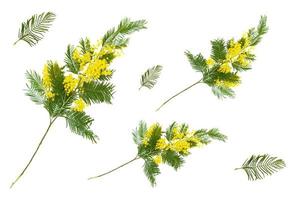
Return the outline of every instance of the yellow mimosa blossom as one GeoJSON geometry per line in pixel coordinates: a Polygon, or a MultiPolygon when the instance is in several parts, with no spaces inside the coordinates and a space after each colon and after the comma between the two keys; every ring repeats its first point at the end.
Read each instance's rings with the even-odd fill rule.
{"type": "Polygon", "coordinates": [[[221,86],[230,88],[238,86],[240,83],[238,82],[232,82],[228,81],[216,80],[215,85],[217,86],[221,86]]]}
{"type": "Polygon", "coordinates": [[[219,72],[226,73],[230,73],[231,71],[231,67],[229,63],[227,62],[225,63],[223,63],[218,70],[219,72]]]}
{"type": "Polygon", "coordinates": [[[69,94],[74,91],[78,84],[79,80],[75,78],[70,74],[71,75],[66,76],[63,82],[64,86],[64,88],[67,94],[69,94]]]}
{"type": "Polygon", "coordinates": [[[73,59],[79,63],[80,63],[81,59],[81,56],[79,51],[78,48],[75,48],[73,52],[73,56],[72,54],[73,59]]]}
{"type": "Polygon", "coordinates": [[[243,36],[244,41],[243,48],[245,48],[249,47],[251,42],[249,37],[248,33],[245,33],[243,36]]]}
{"type": "Polygon", "coordinates": [[[49,73],[48,66],[49,65],[45,64],[43,70],[43,75],[42,82],[45,89],[47,90],[51,89],[52,85],[51,80],[49,73]]]}
{"type": "Polygon", "coordinates": [[[166,148],[168,146],[167,141],[165,138],[161,138],[157,141],[156,145],[156,149],[162,150],[166,148]]]}
{"type": "MultiPolygon", "coordinates": [[[[102,74],[103,76],[103,72],[107,70],[108,66],[107,62],[104,60],[103,60],[100,59],[93,62],[88,65],[86,70],[82,73],[85,75],[88,82],[93,80],[97,80],[102,74]]],[[[107,72],[104,73],[107,74],[107,72]]]]}
{"type": "Polygon", "coordinates": [[[215,63],[215,61],[211,58],[209,58],[206,60],[206,64],[210,67],[214,65],[215,63]]]}
{"type": "Polygon", "coordinates": [[[43,69],[43,73],[42,82],[45,92],[45,96],[50,100],[54,98],[55,96],[55,95],[52,91],[52,84],[48,68],[48,66],[49,65],[45,64],[43,69]]]}
{"type": "Polygon", "coordinates": [[[250,63],[246,58],[246,54],[240,54],[238,58],[237,59],[237,60],[242,67],[245,67],[249,65],[250,63]]]}
{"type": "Polygon", "coordinates": [[[159,124],[154,123],[156,124],[152,124],[147,130],[143,139],[143,143],[144,145],[148,145],[148,142],[152,135],[154,130],[155,130],[158,125],[159,124]]]}
{"type": "Polygon", "coordinates": [[[242,50],[241,44],[238,42],[235,43],[232,39],[231,41],[233,42],[230,42],[230,48],[228,50],[226,57],[227,60],[230,60],[234,58],[240,54],[242,50]]]}
{"type": "Polygon", "coordinates": [[[54,93],[50,91],[46,91],[45,96],[46,94],[47,99],[52,99],[56,96],[55,95],[54,93]]]}
{"type": "Polygon", "coordinates": [[[81,98],[79,99],[78,99],[73,102],[74,104],[73,110],[79,112],[84,112],[82,111],[86,108],[86,104],[82,98],[81,98]]]}
{"type": "Polygon", "coordinates": [[[188,141],[181,139],[182,140],[178,140],[174,142],[170,145],[170,149],[176,152],[181,153],[188,154],[189,152],[190,147],[191,149],[190,144],[188,141]]]}
{"type": "Polygon", "coordinates": [[[185,135],[185,134],[179,131],[177,127],[176,126],[173,130],[173,138],[171,139],[182,139],[185,135]]]}
{"type": "Polygon", "coordinates": [[[153,161],[158,165],[162,163],[162,156],[161,155],[157,155],[153,157],[153,161]]]}
{"type": "Polygon", "coordinates": [[[100,55],[101,57],[107,54],[114,54],[115,52],[115,46],[111,45],[112,44],[108,44],[104,46],[103,46],[99,53],[99,57],[100,55]]]}

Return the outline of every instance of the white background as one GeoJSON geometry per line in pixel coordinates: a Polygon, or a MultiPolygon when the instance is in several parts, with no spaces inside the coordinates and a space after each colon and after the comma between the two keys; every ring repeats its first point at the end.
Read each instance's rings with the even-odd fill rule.
{"type": "Polygon", "coordinates": [[[2,0],[0,9],[1,31],[0,44],[1,66],[0,91],[1,128],[0,135],[0,200],[7,200],[32,199],[30,200],[77,199],[95,200],[100,199],[239,199],[299,199],[300,164],[299,159],[299,45],[299,7],[296,1],[263,1],[259,0],[243,1],[216,1],[212,0],[176,1],[114,1],[60,1],[50,0],[6,1],[2,0]],[[86,110],[95,120],[92,127],[100,138],[99,144],[93,144],[72,133],[66,128],[63,120],[57,121],[51,130],[37,156],[26,173],[13,189],[9,189],[9,185],[23,168],[32,154],[48,123],[48,115],[46,111],[33,103],[24,94],[25,83],[24,72],[30,68],[41,72],[44,63],[51,58],[62,64],[67,44],[76,44],[81,37],[88,36],[94,41],[100,37],[110,28],[118,24],[121,19],[126,16],[135,19],[147,19],[148,29],[132,35],[129,46],[124,52],[124,56],[116,60],[112,66],[116,71],[112,80],[116,87],[113,105],[93,105],[86,110]],[[210,50],[210,40],[220,37],[228,39],[232,37],[238,38],[250,27],[256,26],[262,13],[267,15],[270,30],[256,49],[257,60],[253,64],[253,69],[242,74],[243,84],[236,89],[236,98],[221,101],[217,99],[205,85],[199,85],[179,97],[158,112],[153,111],[166,98],[200,78],[200,74],[196,73],[189,65],[183,53],[187,48],[195,53],[201,52],[208,57],[210,50]],[[174,121],[189,123],[192,128],[218,128],[229,137],[227,143],[215,142],[201,149],[195,149],[178,172],[167,166],[161,166],[162,174],[157,177],[157,187],[152,188],[143,173],[141,160],[134,163],[112,174],[96,180],[88,181],[89,176],[96,175],[135,157],[136,147],[131,138],[131,130],[135,128],[140,119],[150,123],[158,121],[166,127],[174,121]],[[284,159],[288,166],[276,174],[261,181],[249,182],[243,171],[233,171],[251,154],[267,153],[284,159]],[[38,45],[32,48],[20,41],[16,46],[11,45],[17,38],[17,33],[21,23],[32,15],[50,10],[58,15],[50,30],[38,45]],[[144,89],[138,92],[140,75],[148,68],[156,64],[162,64],[164,68],[158,83],[153,90],[144,89]]]}

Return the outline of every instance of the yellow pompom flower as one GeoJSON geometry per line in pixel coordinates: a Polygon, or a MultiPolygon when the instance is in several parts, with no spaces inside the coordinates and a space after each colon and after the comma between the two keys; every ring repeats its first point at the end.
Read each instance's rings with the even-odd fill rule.
{"type": "Polygon", "coordinates": [[[206,60],[206,64],[210,67],[214,65],[215,63],[215,61],[211,58],[209,58],[206,60]]]}
{"type": "Polygon", "coordinates": [[[235,82],[225,81],[217,79],[215,83],[216,86],[220,86],[230,88],[238,86],[240,83],[241,82],[236,81],[238,82],[235,82]]]}
{"type": "Polygon", "coordinates": [[[234,58],[240,54],[242,50],[242,47],[240,43],[238,42],[235,43],[232,39],[230,43],[230,48],[228,50],[226,57],[227,60],[230,60],[234,58]]]}
{"type": "Polygon", "coordinates": [[[45,64],[43,70],[43,76],[42,81],[43,87],[47,90],[51,89],[52,85],[51,80],[49,73],[48,66],[49,65],[45,64]]]}
{"type": "Polygon", "coordinates": [[[162,163],[162,156],[161,155],[157,155],[153,157],[153,161],[158,165],[162,163]]]}
{"type": "Polygon", "coordinates": [[[73,102],[74,105],[72,109],[75,111],[80,112],[84,112],[82,111],[86,108],[86,104],[82,98],[78,99],[73,102]]]}
{"type": "Polygon", "coordinates": [[[238,58],[237,59],[237,60],[242,67],[247,67],[250,63],[246,58],[246,54],[242,53],[244,54],[240,54],[238,58]]]}
{"type": "Polygon", "coordinates": [[[152,135],[154,130],[157,128],[158,124],[156,123],[154,124],[152,124],[148,129],[145,134],[144,138],[143,139],[143,143],[146,147],[148,144],[148,142],[152,135]]]}
{"type": "Polygon", "coordinates": [[[80,63],[81,59],[81,56],[79,51],[78,48],[75,48],[73,52],[73,56],[72,54],[73,59],[79,63],[80,63]]]}
{"type": "Polygon", "coordinates": [[[190,153],[189,152],[190,147],[191,149],[190,145],[191,144],[187,141],[183,139],[179,140],[172,142],[171,146],[170,144],[170,149],[176,152],[186,154],[190,153]]]}
{"type": "Polygon", "coordinates": [[[226,73],[230,73],[231,71],[231,67],[229,63],[227,62],[225,63],[223,63],[218,70],[219,72],[226,73]]]}
{"type": "Polygon", "coordinates": [[[89,64],[87,68],[83,73],[86,77],[86,79],[89,83],[89,81],[100,79],[99,78],[102,74],[103,76],[102,72],[107,70],[108,66],[107,62],[105,60],[99,59],[89,64]]]}
{"type": "Polygon", "coordinates": [[[45,64],[43,70],[42,84],[44,88],[45,92],[45,96],[50,100],[54,98],[55,96],[55,95],[52,91],[52,84],[48,68],[48,66],[49,65],[45,64]]]}
{"type": "Polygon", "coordinates": [[[78,84],[79,80],[75,78],[70,74],[71,75],[66,76],[63,82],[64,86],[64,88],[67,94],[69,94],[75,90],[78,84]]]}
{"type": "Polygon", "coordinates": [[[114,54],[115,52],[115,46],[111,44],[106,44],[108,45],[103,46],[100,51],[99,53],[99,57],[100,55],[101,57],[108,54],[114,54]]]}
{"type": "Polygon", "coordinates": [[[167,141],[165,138],[161,138],[157,141],[156,145],[156,149],[162,150],[166,148],[168,146],[167,141]]]}
{"type": "Polygon", "coordinates": [[[45,96],[46,94],[47,99],[51,99],[50,100],[54,98],[55,96],[55,94],[54,93],[50,91],[46,91],[45,96]]]}

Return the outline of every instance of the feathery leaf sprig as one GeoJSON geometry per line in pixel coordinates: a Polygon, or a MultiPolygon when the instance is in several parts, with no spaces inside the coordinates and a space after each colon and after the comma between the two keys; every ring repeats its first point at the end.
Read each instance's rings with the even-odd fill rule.
{"type": "Polygon", "coordinates": [[[240,168],[236,168],[236,170],[240,170],[240,169],[244,170],[248,177],[248,180],[252,181],[265,178],[265,176],[269,176],[286,166],[285,162],[283,160],[276,157],[273,157],[267,154],[262,154],[264,155],[253,155],[248,159],[245,160],[245,161],[240,168]]]}
{"type": "Polygon", "coordinates": [[[228,97],[234,98],[235,94],[233,88],[239,85],[241,81],[239,73],[251,69],[251,64],[255,59],[253,52],[254,47],[260,42],[264,34],[266,34],[268,30],[267,23],[267,16],[261,16],[258,26],[250,29],[238,40],[231,39],[227,41],[223,39],[216,39],[211,42],[211,53],[210,57],[206,58],[200,53],[195,55],[188,51],[184,52],[189,62],[193,69],[202,74],[202,78],[193,84],[173,96],[164,102],[157,110],[158,110],[170,101],[187,90],[200,83],[203,83],[211,87],[213,94],[220,98],[220,99],[228,97]]]}
{"type": "Polygon", "coordinates": [[[140,82],[140,90],[143,87],[147,87],[148,89],[152,89],[157,82],[157,81],[160,76],[160,74],[162,70],[162,66],[158,65],[157,65],[153,67],[148,69],[141,77],[140,82]]]}
{"type": "Polygon", "coordinates": [[[208,144],[213,140],[225,141],[227,138],[226,136],[220,133],[218,129],[202,129],[193,131],[189,130],[188,125],[184,124],[178,124],[174,122],[163,132],[161,125],[157,123],[153,123],[149,128],[145,122],[141,121],[138,126],[133,132],[133,139],[137,146],[138,152],[136,157],[129,161],[103,174],[89,178],[91,179],[100,177],[108,174],[136,160],[140,159],[144,159],[144,172],[146,176],[150,182],[153,187],[156,183],[156,176],[160,174],[160,164],[166,164],[177,170],[184,164],[184,158],[190,154],[190,150],[194,147],[200,147],[208,144]]]}
{"type": "MultiPolygon", "coordinates": [[[[127,18],[121,22],[117,30],[123,35],[109,37],[104,44],[100,39],[96,44],[92,44],[88,38],[80,40],[79,45],[76,47],[69,45],[65,56],[65,66],[60,66],[57,62],[49,61],[44,65],[43,73],[41,77],[36,71],[26,71],[26,79],[28,80],[26,94],[35,104],[42,105],[48,111],[50,119],[50,123],[35,152],[27,165],[11,186],[13,186],[24,173],[32,161],[51,127],[57,118],[64,118],[68,126],[72,132],[81,136],[96,144],[98,137],[91,129],[93,119],[88,115],[84,111],[86,107],[94,103],[111,103],[114,91],[114,86],[110,81],[113,71],[110,67],[114,59],[121,55],[122,50],[126,45],[116,46],[121,37],[125,38],[127,35],[144,28],[146,21],[132,21],[127,18]],[[127,24],[125,28],[123,27],[127,24]]],[[[104,37],[108,37],[106,33],[104,37]]]]}
{"type": "Polygon", "coordinates": [[[49,29],[56,17],[55,13],[49,12],[42,12],[44,13],[34,15],[29,19],[21,24],[21,29],[20,27],[18,35],[18,39],[14,44],[14,45],[18,42],[22,40],[29,44],[30,46],[34,46],[35,45],[42,39],[43,39],[44,35],[49,29]]]}

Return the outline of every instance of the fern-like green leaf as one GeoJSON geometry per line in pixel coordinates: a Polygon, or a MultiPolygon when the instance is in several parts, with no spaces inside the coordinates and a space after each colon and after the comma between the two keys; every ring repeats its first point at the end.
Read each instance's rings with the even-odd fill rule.
{"type": "Polygon", "coordinates": [[[186,51],[185,54],[188,59],[188,60],[191,65],[193,69],[199,72],[205,73],[207,70],[207,66],[205,58],[203,57],[201,53],[198,53],[200,54],[194,56],[190,51],[186,51]]]}
{"type": "Polygon", "coordinates": [[[31,100],[37,104],[40,105],[44,104],[45,99],[44,95],[44,91],[42,83],[42,80],[38,73],[37,73],[34,71],[26,71],[25,76],[28,82],[28,84],[26,84],[25,95],[30,97],[31,100]]]}
{"type": "Polygon", "coordinates": [[[258,26],[257,26],[255,30],[254,28],[249,30],[249,33],[252,39],[252,42],[251,42],[253,46],[258,44],[261,40],[263,35],[267,33],[269,29],[267,25],[267,17],[265,16],[261,16],[258,26]]]}
{"type": "Polygon", "coordinates": [[[156,176],[160,174],[160,170],[157,164],[151,159],[147,159],[146,161],[145,159],[144,168],[144,172],[146,176],[150,182],[152,186],[155,186],[156,184],[156,176]]]}
{"type": "Polygon", "coordinates": [[[64,117],[65,117],[67,124],[70,128],[71,131],[85,138],[90,140],[94,143],[96,143],[98,138],[98,136],[93,133],[94,132],[90,130],[91,123],[92,125],[93,120],[90,116],[86,115],[85,112],[68,111],[64,117]]]}
{"type": "Polygon", "coordinates": [[[83,100],[87,103],[89,104],[94,103],[103,103],[101,102],[109,103],[110,105],[113,96],[114,90],[114,86],[110,83],[106,82],[91,82],[89,83],[84,83],[83,88],[82,86],[83,91],[80,95],[83,100]]]}
{"type": "Polygon", "coordinates": [[[73,73],[78,74],[80,67],[80,65],[76,62],[75,62],[73,58],[74,46],[70,45],[68,45],[67,50],[65,54],[65,58],[64,60],[66,64],[65,66],[66,66],[69,71],[73,73]]]}
{"type": "Polygon", "coordinates": [[[156,84],[162,70],[162,66],[158,65],[155,66],[147,70],[141,77],[140,83],[141,85],[139,89],[141,89],[143,87],[147,87],[149,89],[153,88],[155,84],[156,84]]]}
{"type": "Polygon", "coordinates": [[[125,36],[145,28],[147,27],[145,25],[147,24],[146,20],[142,20],[132,21],[128,18],[124,18],[119,24],[117,28],[113,28],[106,32],[102,39],[102,44],[103,46],[107,44],[112,44],[118,48],[126,47],[129,41],[129,39],[125,36]]]}
{"type": "Polygon", "coordinates": [[[137,128],[133,131],[132,136],[133,134],[133,139],[135,143],[135,144],[140,145],[144,137],[144,135],[147,130],[147,125],[144,121],[140,121],[140,122],[137,128]]]}
{"type": "Polygon", "coordinates": [[[285,162],[283,160],[276,157],[273,157],[267,154],[263,154],[265,155],[253,155],[248,159],[246,159],[242,166],[240,168],[236,168],[236,170],[240,170],[241,169],[245,171],[248,177],[248,180],[252,181],[265,178],[265,176],[271,175],[286,166],[285,162]]]}
{"type": "Polygon", "coordinates": [[[205,129],[201,129],[197,131],[196,132],[195,134],[199,137],[202,143],[207,144],[211,142],[213,140],[218,140],[224,142],[227,140],[227,136],[221,133],[218,129],[214,128],[209,130],[205,129]]]}
{"type": "Polygon", "coordinates": [[[219,99],[223,99],[229,97],[229,98],[233,98],[235,97],[235,93],[234,92],[231,88],[220,86],[213,86],[212,89],[213,94],[219,98],[219,99]]]}
{"type": "Polygon", "coordinates": [[[166,150],[166,151],[162,153],[162,158],[163,162],[174,168],[176,170],[182,166],[184,162],[184,158],[183,160],[182,156],[175,152],[170,150],[166,150]]]}
{"type": "Polygon", "coordinates": [[[217,62],[221,62],[221,61],[226,59],[226,52],[227,54],[226,50],[225,41],[222,39],[218,39],[211,41],[212,48],[211,57],[212,58],[217,62]]]}
{"type": "Polygon", "coordinates": [[[43,40],[44,35],[49,29],[56,16],[55,14],[51,12],[47,12],[47,13],[44,12],[38,15],[34,15],[29,19],[25,22],[23,22],[20,29],[19,28],[18,39],[14,44],[14,45],[21,40],[22,40],[26,42],[31,46],[33,46],[37,44],[42,38],[43,40]]]}

